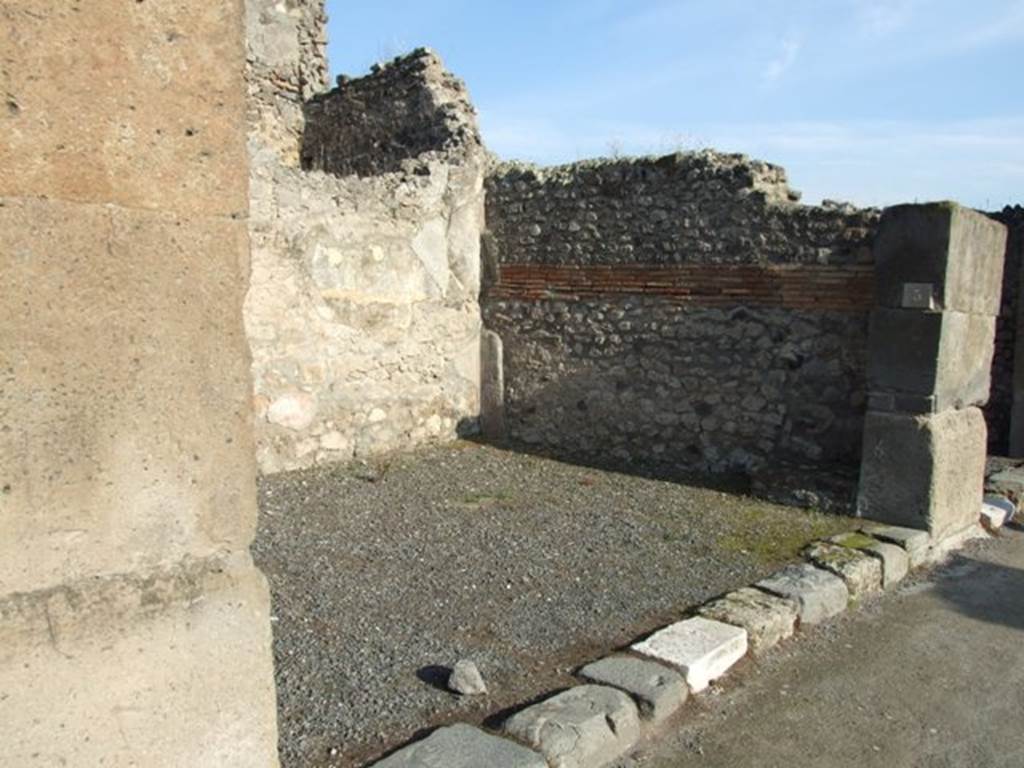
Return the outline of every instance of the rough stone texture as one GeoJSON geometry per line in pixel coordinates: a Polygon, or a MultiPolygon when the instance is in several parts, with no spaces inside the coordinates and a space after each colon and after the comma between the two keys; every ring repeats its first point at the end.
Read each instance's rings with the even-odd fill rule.
{"type": "Polygon", "coordinates": [[[479,670],[475,663],[469,660],[459,660],[453,668],[448,683],[449,688],[454,692],[464,695],[482,695],[487,693],[487,687],[479,670]]]}
{"type": "Polygon", "coordinates": [[[269,0],[250,0],[250,68],[250,120],[252,276],[245,307],[246,328],[252,350],[259,467],[266,472],[348,460],[476,430],[480,395],[480,316],[478,304],[485,157],[465,90],[433,54],[422,50],[335,90],[322,94],[322,17],[312,1],[287,7],[269,0]],[[400,161],[361,166],[373,143],[375,156],[387,155],[386,128],[397,142],[417,125],[424,129],[400,161]],[[434,129],[439,110],[459,124],[457,136],[434,129]],[[370,121],[376,127],[366,146],[350,142],[370,121]],[[283,421],[275,415],[302,401],[297,418],[283,421]],[[295,58],[313,53],[311,63],[297,63],[295,58]],[[300,153],[309,167],[330,171],[301,169],[300,153]],[[356,169],[373,175],[340,175],[356,169]],[[401,123],[388,122],[400,112],[401,123]]]}
{"type": "Polygon", "coordinates": [[[738,156],[707,152],[650,159],[587,162],[553,169],[503,164],[488,178],[486,258],[496,276],[484,295],[485,325],[500,335],[504,345],[507,427],[510,440],[528,449],[574,459],[619,465],[664,463],[704,471],[752,471],[772,459],[824,464],[856,464],[862,423],[866,340],[865,307],[848,303],[845,290],[816,303],[832,281],[809,290],[799,277],[823,269],[837,269],[833,282],[870,266],[870,245],[877,213],[838,206],[811,208],[797,205],[780,168],[738,156]],[[545,298],[545,290],[566,280],[565,296],[545,298]],[[653,269],[685,270],[659,276],[653,269]]]}
{"type": "Polygon", "coordinates": [[[882,564],[879,559],[846,547],[823,542],[817,542],[807,549],[806,556],[816,566],[834,573],[843,579],[852,598],[861,599],[881,590],[883,577],[882,564]]]}
{"type": "Polygon", "coordinates": [[[271,767],[278,764],[267,588],[248,556],[256,515],[248,356],[241,315],[248,266],[242,12],[240,3],[11,0],[0,5],[0,70],[6,102],[0,130],[0,267],[6,282],[0,301],[0,737],[4,765],[271,767]]]}
{"type": "Polygon", "coordinates": [[[580,301],[485,301],[485,325],[503,337],[506,421],[509,438],[530,450],[578,460],[594,460],[617,466],[664,464],[711,472],[748,471],[787,459],[805,464],[857,464],[863,421],[867,331],[866,317],[839,313],[794,312],[775,308],[683,308],[661,300],[637,296],[580,301]]]}
{"type": "Polygon", "coordinates": [[[774,575],[757,583],[757,587],[770,593],[796,601],[799,606],[799,616],[801,623],[810,624],[819,623],[844,611],[849,601],[849,592],[843,580],[834,574],[809,564],[799,564],[788,566],[774,575]]]}
{"type": "Polygon", "coordinates": [[[747,632],[750,649],[755,656],[763,654],[783,640],[793,636],[799,611],[796,601],[763,592],[757,589],[747,587],[730,593],[701,607],[697,612],[707,618],[744,628],[747,632]]]}
{"type": "Polygon", "coordinates": [[[687,699],[688,691],[685,679],[678,672],[661,664],[628,656],[613,656],[586,665],[578,673],[580,677],[592,683],[614,687],[624,691],[632,696],[638,706],[641,717],[659,723],[667,719],[680,709],[687,699]]]}
{"type": "Polygon", "coordinates": [[[630,697],[622,692],[605,686],[585,685],[571,689],[513,715],[504,725],[505,733],[533,747],[543,754],[551,768],[603,768],[628,752],[639,738],[640,733],[637,709],[630,697]]]}
{"type": "Polygon", "coordinates": [[[924,416],[913,416],[869,412],[865,422],[864,455],[858,499],[858,514],[875,521],[928,530],[936,540],[955,534],[976,523],[982,498],[985,468],[986,436],[984,418],[976,407],[924,416]]]}
{"type": "MultiPolygon", "coordinates": [[[[1009,229],[1003,272],[1001,305],[996,327],[995,344],[991,373],[991,395],[984,410],[989,436],[989,454],[1001,456],[1010,455],[1011,419],[1015,397],[1015,366],[1017,360],[1024,361],[1024,351],[1017,355],[1017,346],[1024,343],[1024,334],[1018,331],[1020,300],[1021,265],[1024,260],[1024,206],[1006,206],[1001,212],[987,214],[1004,225],[1009,229]]],[[[1024,389],[1024,370],[1022,370],[1020,391],[1024,389]]],[[[1024,439],[1018,448],[1024,449],[1024,439]]],[[[1024,423],[1020,433],[1024,437],[1024,423]]],[[[1013,455],[1024,455],[1023,450],[1013,455]]],[[[1019,399],[1024,400],[1023,392],[1019,399]]]]}
{"type": "Polygon", "coordinates": [[[905,307],[904,294],[906,284],[928,285],[933,309],[996,317],[999,313],[1002,293],[1003,263],[1007,236],[1006,227],[983,214],[951,202],[894,206],[884,211],[875,243],[876,272],[879,305],[893,308],[905,307]]]}
{"type": "Polygon", "coordinates": [[[924,565],[928,561],[930,542],[930,537],[927,531],[916,529],[893,526],[887,526],[875,524],[870,524],[863,527],[862,531],[867,535],[879,540],[897,545],[904,549],[908,555],[909,567],[914,568],[924,565]]]}
{"type": "Polygon", "coordinates": [[[427,49],[419,49],[384,66],[375,65],[370,76],[354,79],[339,77],[336,91],[315,97],[306,104],[302,163],[305,168],[325,171],[340,176],[352,175],[373,176],[402,170],[404,162],[430,152],[462,153],[469,147],[479,150],[482,145],[465,85],[444,69],[439,58],[427,49]]]}
{"type": "Polygon", "coordinates": [[[374,764],[375,768],[548,768],[548,764],[539,754],[510,741],[493,736],[471,726],[460,724],[439,729],[423,740],[415,743],[374,764]]]}
{"type": "Polygon", "coordinates": [[[711,682],[722,676],[744,656],[748,649],[746,629],[703,617],[697,616],[666,627],[632,646],[632,651],[675,665],[683,671],[690,690],[695,693],[705,690],[711,682]]]}
{"type": "Polygon", "coordinates": [[[899,583],[907,574],[911,566],[909,553],[900,545],[878,540],[872,536],[861,533],[852,532],[834,536],[829,540],[839,547],[852,551],[857,551],[878,561],[880,565],[881,588],[888,589],[899,583]]]}
{"type": "Polygon", "coordinates": [[[498,166],[488,180],[488,226],[491,258],[502,264],[538,263],[553,264],[793,263],[812,264],[870,263],[876,211],[858,211],[847,206],[807,207],[795,204],[799,195],[789,188],[783,168],[744,157],[706,151],[651,158],[589,161],[547,169],[514,162],[498,166]]]}
{"type": "Polygon", "coordinates": [[[869,349],[868,387],[872,394],[871,407],[881,410],[933,413],[952,408],[984,405],[989,397],[996,318],[953,311],[933,312],[880,308],[872,312],[869,349]],[[878,396],[891,395],[891,405],[887,408],[878,396]]]}

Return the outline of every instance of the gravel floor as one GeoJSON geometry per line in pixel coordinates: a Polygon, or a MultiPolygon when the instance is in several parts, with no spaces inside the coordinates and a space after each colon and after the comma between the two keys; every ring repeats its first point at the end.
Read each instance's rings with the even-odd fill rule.
{"type": "Polygon", "coordinates": [[[276,475],[260,481],[261,520],[253,553],[272,585],[281,755],[284,768],[360,765],[417,733],[423,726],[457,719],[476,721],[570,682],[569,674],[580,664],[676,618],[687,607],[766,575],[811,539],[851,527],[852,520],[806,512],[686,484],[611,473],[466,443],[404,455],[378,465],[337,467],[276,475]],[[462,700],[442,690],[443,668],[462,658],[474,658],[488,682],[489,696],[462,700]]]}

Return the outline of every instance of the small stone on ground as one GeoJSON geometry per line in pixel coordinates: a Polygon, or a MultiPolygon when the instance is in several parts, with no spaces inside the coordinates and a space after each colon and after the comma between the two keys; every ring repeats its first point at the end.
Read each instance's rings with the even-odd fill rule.
{"type": "Polygon", "coordinates": [[[849,592],[842,578],[807,563],[788,566],[772,576],[757,583],[758,587],[770,593],[795,600],[799,606],[801,623],[809,624],[819,623],[844,611],[849,601],[849,592]]]}
{"type": "Polygon", "coordinates": [[[482,676],[474,662],[470,660],[461,660],[455,664],[449,678],[448,685],[451,690],[459,694],[469,696],[482,695],[487,693],[487,688],[482,676]]]}
{"type": "Polygon", "coordinates": [[[625,755],[639,739],[640,731],[638,712],[636,706],[628,695],[612,688],[595,685],[583,685],[569,690],[525,709],[509,718],[504,725],[505,733],[541,752],[552,768],[600,768],[625,755]]]}
{"type": "Polygon", "coordinates": [[[799,612],[797,601],[769,594],[755,588],[747,587],[730,593],[701,607],[698,613],[704,617],[746,629],[751,652],[755,655],[761,655],[782,640],[793,635],[799,612]]]}
{"type": "Polygon", "coordinates": [[[853,599],[861,599],[881,590],[883,577],[882,570],[882,562],[877,558],[858,550],[827,542],[816,542],[807,549],[806,556],[814,565],[831,572],[843,579],[853,599]]]}
{"type": "Polygon", "coordinates": [[[746,654],[748,647],[747,632],[744,628],[697,616],[666,627],[640,642],[633,645],[631,649],[638,653],[672,664],[682,669],[691,691],[695,693],[705,690],[712,681],[722,676],[746,654]]]}
{"type": "Polygon", "coordinates": [[[588,664],[580,670],[579,676],[592,683],[614,687],[630,694],[637,703],[641,716],[656,723],[663,721],[679,710],[687,698],[688,692],[685,680],[678,672],[663,665],[629,656],[613,656],[588,664]]]}
{"type": "Polygon", "coordinates": [[[373,768],[483,768],[492,766],[506,768],[548,768],[543,758],[535,752],[513,742],[491,735],[471,726],[460,724],[437,730],[427,738],[406,747],[379,762],[374,764],[373,768]]]}

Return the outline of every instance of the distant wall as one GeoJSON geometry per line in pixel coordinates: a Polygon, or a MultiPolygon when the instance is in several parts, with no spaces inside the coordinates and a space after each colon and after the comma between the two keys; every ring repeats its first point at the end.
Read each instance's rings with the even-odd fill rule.
{"type": "Polygon", "coordinates": [[[996,326],[995,354],[993,358],[990,400],[984,411],[988,429],[989,450],[991,454],[1002,456],[1009,455],[1011,416],[1014,398],[1014,371],[1017,359],[1016,348],[1019,343],[1021,265],[1024,260],[1024,206],[1008,206],[998,213],[989,213],[990,217],[1006,225],[1009,234],[1005,259],[1001,307],[996,326]]]}
{"type": "Polygon", "coordinates": [[[871,243],[878,213],[835,204],[819,207],[800,206],[781,168],[738,156],[704,152],[653,159],[596,161],[549,169],[503,165],[488,179],[486,237],[489,280],[484,302],[485,323],[503,338],[506,421],[509,439],[539,452],[616,465],[663,463],[704,472],[755,471],[770,461],[856,466],[863,420],[867,317],[872,301],[871,243]]]}
{"type": "Polygon", "coordinates": [[[250,117],[252,276],[245,309],[246,328],[252,351],[258,461],[264,473],[350,459],[453,437],[461,430],[474,430],[479,410],[479,261],[485,158],[464,86],[446,71],[437,56],[423,49],[325,92],[322,60],[323,18],[312,1],[289,11],[269,0],[250,0],[250,117]],[[313,64],[293,65],[294,57],[313,53],[313,64]]]}

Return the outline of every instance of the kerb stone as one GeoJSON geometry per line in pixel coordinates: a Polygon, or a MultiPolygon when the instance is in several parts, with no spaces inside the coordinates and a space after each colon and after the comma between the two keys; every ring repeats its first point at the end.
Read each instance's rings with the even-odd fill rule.
{"type": "Polygon", "coordinates": [[[1015,508],[1012,502],[1004,497],[996,496],[985,496],[981,510],[981,523],[988,531],[993,532],[1003,527],[1015,515],[1015,508]]]}
{"type": "Polygon", "coordinates": [[[437,730],[427,738],[406,747],[381,761],[374,764],[374,768],[486,768],[492,766],[506,768],[548,768],[544,759],[536,753],[516,743],[491,735],[469,725],[459,724],[437,730]]]}
{"type": "Polygon", "coordinates": [[[757,583],[757,587],[769,593],[794,600],[799,604],[799,616],[801,623],[812,624],[819,623],[844,611],[849,601],[849,591],[844,581],[834,574],[806,563],[788,566],[772,576],[757,583]]]}
{"type": "Polygon", "coordinates": [[[678,672],[663,665],[629,656],[616,656],[599,660],[583,667],[578,673],[581,678],[593,683],[617,688],[631,695],[638,705],[641,716],[656,723],[663,721],[680,709],[688,695],[686,681],[678,672]]]}
{"type": "Polygon", "coordinates": [[[507,720],[503,729],[506,734],[538,750],[547,760],[550,768],[602,768],[627,753],[640,737],[638,709],[627,694],[609,687],[594,685],[585,685],[571,689],[521,711],[507,720]]]}
{"type": "Polygon", "coordinates": [[[929,555],[930,538],[927,532],[922,530],[895,526],[886,526],[874,524],[869,524],[862,527],[861,531],[865,534],[881,541],[897,545],[904,549],[908,556],[910,568],[916,568],[926,563],[929,555]]]}
{"type": "Polygon", "coordinates": [[[799,606],[794,600],[769,594],[755,588],[747,587],[730,593],[699,608],[698,613],[704,617],[743,628],[747,631],[750,650],[755,655],[761,655],[782,640],[792,636],[799,613],[799,606]]]}
{"type": "Polygon", "coordinates": [[[712,681],[722,676],[745,655],[748,649],[747,630],[704,617],[697,616],[666,627],[631,647],[633,651],[674,665],[682,669],[690,689],[695,693],[705,690],[712,681]]]}
{"type": "Polygon", "coordinates": [[[881,564],[882,584],[883,588],[888,589],[903,580],[909,571],[910,565],[909,555],[902,547],[896,544],[880,541],[860,533],[840,534],[831,538],[830,542],[851,550],[858,550],[877,559],[881,564]]]}
{"type": "Polygon", "coordinates": [[[816,542],[807,549],[806,556],[814,565],[831,572],[843,579],[852,598],[860,599],[882,590],[882,563],[879,559],[850,548],[827,542],[816,542]]]}

